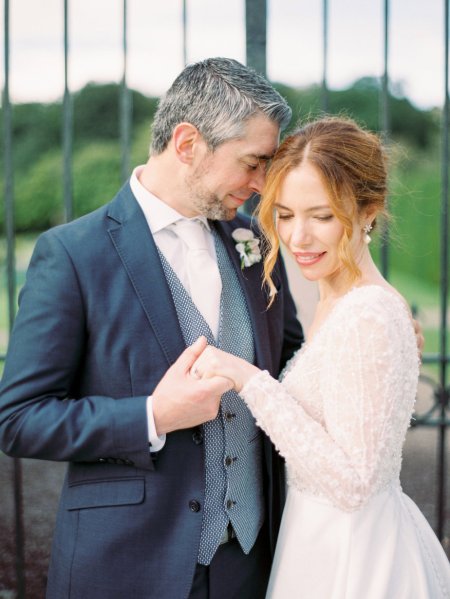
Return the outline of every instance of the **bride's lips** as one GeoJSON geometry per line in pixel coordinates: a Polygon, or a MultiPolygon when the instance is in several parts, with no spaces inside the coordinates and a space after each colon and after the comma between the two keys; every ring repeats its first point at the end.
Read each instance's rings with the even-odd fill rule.
{"type": "Polygon", "coordinates": [[[310,266],[315,264],[320,261],[322,257],[327,253],[325,252],[293,252],[297,262],[301,265],[306,266],[310,266]]]}

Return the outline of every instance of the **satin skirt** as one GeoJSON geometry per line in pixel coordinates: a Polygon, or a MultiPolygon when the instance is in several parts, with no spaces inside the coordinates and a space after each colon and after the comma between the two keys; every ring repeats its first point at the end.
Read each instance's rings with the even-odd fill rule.
{"type": "Polygon", "coordinates": [[[450,564],[438,539],[423,515],[413,501],[401,491],[400,486],[393,486],[373,497],[363,508],[350,513],[342,511],[325,501],[290,488],[288,495],[266,598],[274,599],[450,599],[450,564]]]}

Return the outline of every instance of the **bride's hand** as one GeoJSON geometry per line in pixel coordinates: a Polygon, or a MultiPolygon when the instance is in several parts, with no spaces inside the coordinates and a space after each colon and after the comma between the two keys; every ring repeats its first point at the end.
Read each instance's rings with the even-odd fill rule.
{"type": "Polygon", "coordinates": [[[236,392],[240,391],[250,377],[259,371],[257,367],[240,358],[211,346],[207,346],[203,352],[194,363],[191,369],[191,375],[197,378],[210,378],[217,376],[227,378],[231,381],[236,392]]]}

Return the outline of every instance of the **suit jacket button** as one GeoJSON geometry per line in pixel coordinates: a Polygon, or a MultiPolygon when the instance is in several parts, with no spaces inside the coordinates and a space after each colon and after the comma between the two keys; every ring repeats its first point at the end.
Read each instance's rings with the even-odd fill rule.
{"type": "Polygon", "coordinates": [[[106,461],[106,458],[99,458],[98,461],[100,463],[106,463],[107,459],[106,461]]]}
{"type": "Polygon", "coordinates": [[[189,507],[192,512],[196,513],[200,511],[201,507],[199,502],[195,500],[191,500],[190,502],[189,500],[189,507]]]}
{"type": "Polygon", "coordinates": [[[203,435],[201,431],[199,430],[195,430],[192,436],[192,439],[195,445],[201,445],[203,442],[203,435]]]}

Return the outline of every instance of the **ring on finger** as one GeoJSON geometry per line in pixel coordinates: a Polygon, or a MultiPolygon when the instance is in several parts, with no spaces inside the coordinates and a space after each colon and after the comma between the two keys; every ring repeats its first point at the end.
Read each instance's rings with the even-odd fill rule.
{"type": "Polygon", "coordinates": [[[195,367],[191,370],[191,372],[194,377],[195,378],[199,379],[201,378],[201,374],[198,369],[199,368],[195,367]]]}

